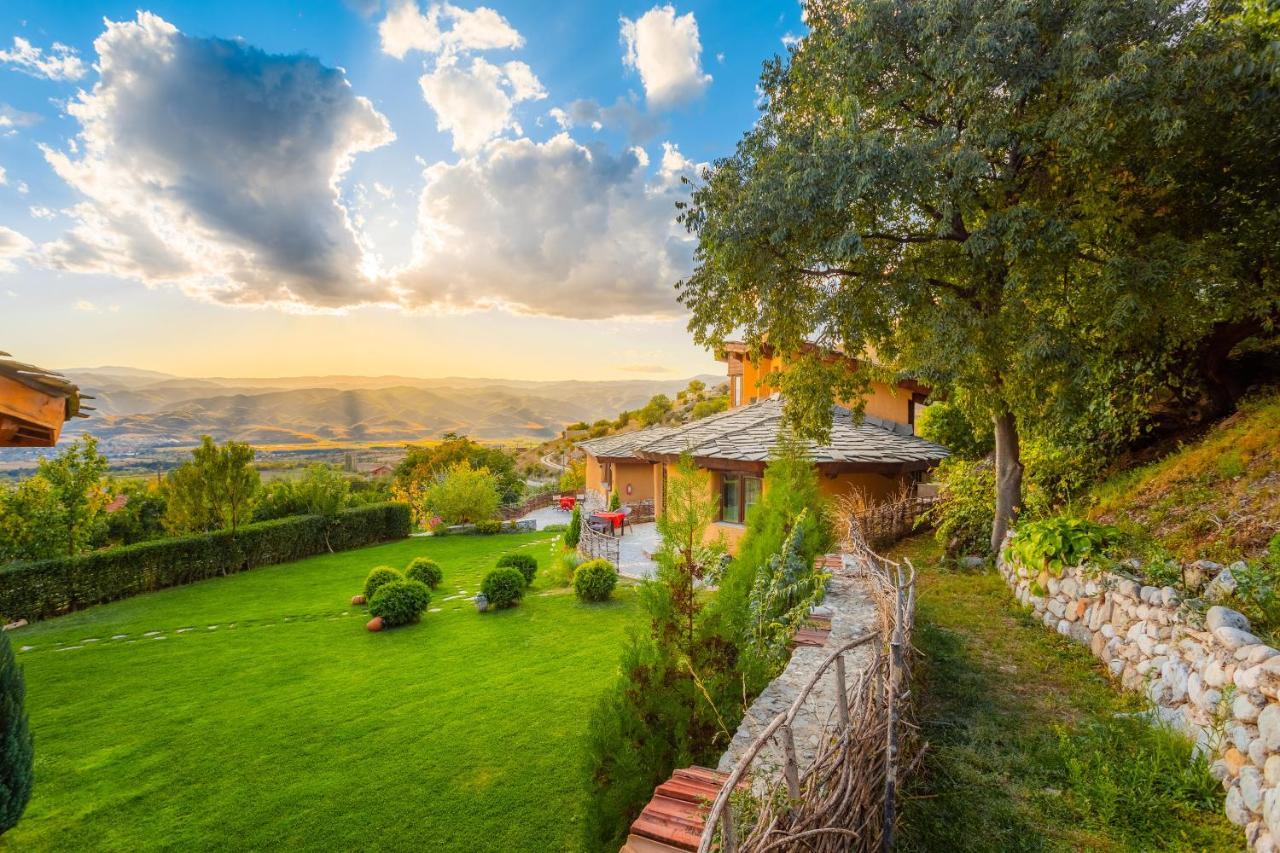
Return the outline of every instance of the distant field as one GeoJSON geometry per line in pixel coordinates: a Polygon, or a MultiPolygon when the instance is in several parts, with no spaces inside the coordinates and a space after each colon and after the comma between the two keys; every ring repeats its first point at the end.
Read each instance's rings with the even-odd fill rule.
{"type": "Polygon", "coordinates": [[[31,626],[10,635],[25,671],[36,747],[37,789],[23,821],[0,841],[0,848],[18,850],[256,849],[542,851],[577,849],[584,794],[580,769],[586,720],[595,699],[613,678],[625,632],[639,618],[633,589],[623,588],[611,604],[588,606],[537,579],[524,603],[513,611],[478,615],[468,599],[501,552],[526,548],[546,566],[553,540],[545,534],[512,536],[417,539],[277,566],[142,596],[31,626]],[[401,566],[417,555],[429,555],[444,566],[445,578],[423,623],[377,634],[365,632],[363,610],[346,603],[374,564],[401,566]]]}

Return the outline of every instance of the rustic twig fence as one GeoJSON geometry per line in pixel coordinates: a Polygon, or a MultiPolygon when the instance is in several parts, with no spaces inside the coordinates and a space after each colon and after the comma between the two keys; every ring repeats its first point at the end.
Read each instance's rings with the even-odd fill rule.
{"type": "Polygon", "coordinates": [[[855,519],[851,520],[842,569],[865,579],[879,610],[879,627],[842,644],[825,659],[788,709],[776,716],[738,760],[709,811],[698,851],[708,853],[717,843],[722,853],[760,853],[777,850],[834,851],[889,849],[892,842],[903,711],[909,700],[909,655],[915,604],[915,569],[908,560],[902,565],[876,554],[867,543],[855,519]],[[822,733],[814,762],[803,770],[798,766],[792,728],[809,695],[822,678],[835,679],[837,704],[822,733]],[[751,779],[752,762],[772,739],[781,746],[784,759],[782,780],[751,779]],[[860,647],[870,647],[873,659],[850,680],[845,667],[845,654],[860,647]]]}
{"type": "Polygon", "coordinates": [[[854,515],[862,529],[865,542],[872,548],[881,548],[891,544],[912,533],[925,515],[936,502],[936,498],[911,496],[886,503],[872,505],[855,512],[854,515]]]}
{"type": "Polygon", "coordinates": [[[588,559],[606,559],[616,567],[620,561],[620,539],[616,536],[591,529],[588,523],[588,514],[584,512],[582,518],[581,530],[577,548],[579,554],[588,559]]]}

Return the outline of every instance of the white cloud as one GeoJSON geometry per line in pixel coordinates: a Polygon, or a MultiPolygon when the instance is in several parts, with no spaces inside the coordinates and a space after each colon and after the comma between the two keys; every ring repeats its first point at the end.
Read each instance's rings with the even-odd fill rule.
{"type": "Polygon", "coordinates": [[[7,185],[7,176],[6,171],[4,167],[0,166],[0,186],[7,185]]]}
{"type": "Polygon", "coordinates": [[[701,46],[697,22],[693,12],[678,17],[673,5],[652,7],[636,20],[621,18],[621,38],[625,48],[624,64],[639,71],[649,106],[661,109],[681,104],[700,96],[712,79],[701,67],[701,46]]]}
{"type": "Polygon", "coordinates": [[[59,240],[42,247],[48,263],[57,268],[135,278],[149,284],[176,283],[193,296],[225,302],[332,308],[387,299],[387,293],[361,274],[364,252],[338,195],[338,183],[357,153],[379,147],[394,138],[386,121],[366,99],[356,96],[342,73],[306,56],[272,56],[237,41],[188,37],[154,14],[140,12],[135,21],[110,23],[95,43],[102,77],[90,92],[82,92],[68,106],[68,113],[81,123],[78,153],[43,149],[50,166],[85,199],[68,211],[77,224],[59,240]]]}
{"type": "Polygon", "coordinates": [[[454,164],[438,163],[426,168],[412,265],[398,274],[395,284],[403,304],[411,308],[464,309],[500,306],[524,313],[587,318],[618,316],[672,316],[680,313],[673,284],[691,269],[693,243],[675,219],[675,201],[684,197],[685,188],[666,179],[647,182],[642,159],[632,150],[611,154],[603,145],[584,146],[562,133],[541,144],[525,139],[492,141],[480,154],[454,164]]]}
{"type": "Polygon", "coordinates": [[[31,76],[60,81],[72,81],[80,79],[86,72],[86,67],[73,48],[57,42],[53,43],[48,53],[21,37],[14,36],[12,50],[0,50],[0,62],[8,63],[15,69],[31,76]]]}
{"type": "Polygon", "coordinates": [[[435,54],[468,51],[517,48],[524,44],[523,38],[502,15],[490,8],[481,6],[473,10],[466,10],[448,3],[432,3],[424,14],[415,0],[392,0],[386,16],[378,27],[383,52],[400,59],[412,50],[435,54]]]}
{"type": "Polygon", "coordinates": [[[32,241],[18,232],[0,225],[0,272],[9,272],[16,268],[15,262],[25,256],[33,247],[32,241]]]}
{"type": "Polygon", "coordinates": [[[29,213],[33,218],[45,220],[52,220],[57,216],[57,212],[47,207],[39,205],[34,205],[29,208],[29,213]]]}
{"type": "Polygon", "coordinates": [[[73,308],[78,311],[90,313],[95,312],[98,310],[94,303],[85,299],[80,299],[74,304],[73,308]]]}
{"type": "Polygon", "coordinates": [[[603,106],[594,99],[577,99],[562,107],[553,108],[548,113],[562,129],[570,129],[576,126],[586,126],[598,130],[604,127],[623,131],[631,142],[645,141],[663,130],[663,123],[660,118],[647,114],[631,100],[619,96],[611,106],[603,106]]]}
{"type": "Polygon", "coordinates": [[[423,75],[419,81],[424,98],[436,113],[438,130],[452,133],[454,151],[473,153],[490,140],[509,129],[519,129],[513,118],[513,106],[520,101],[545,98],[546,92],[530,68],[522,62],[510,62],[500,67],[476,56],[465,66],[462,60],[449,57],[441,60],[434,70],[423,75]]]}
{"type": "Polygon", "coordinates": [[[25,181],[19,180],[15,186],[19,193],[25,195],[29,192],[29,188],[25,181]]]}

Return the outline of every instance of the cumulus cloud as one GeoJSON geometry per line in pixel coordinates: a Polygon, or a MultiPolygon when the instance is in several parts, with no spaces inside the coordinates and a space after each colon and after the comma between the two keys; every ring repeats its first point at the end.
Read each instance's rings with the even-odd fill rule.
{"type": "Polygon", "coordinates": [[[4,226],[0,226],[0,272],[9,272],[16,268],[15,261],[27,255],[33,246],[32,241],[18,232],[4,226]]]}
{"type": "Polygon", "coordinates": [[[4,167],[0,166],[0,186],[7,185],[7,175],[6,171],[4,167]]]}
{"type": "Polygon", "coordinates": [[[467,63],[451,57],[442,60],[433,71],[423,74],[419,81],[424,98],[436,113],[438,130],[451,132],[455,151],[473,152],[509,128],[519,129],[513,118],[513,107],[517,102],[546,98],[546,92],[527,64],[515,60],[499,66],[477,57],[467,63]]]}
{"type": "Polygon", "coordinates": [[[582,318],[621,316],[673,316],[680,313],[672,286],[691,269],[693,243],[676,221],[674,204],[686,190],[668,173],[647,181],[644,165],[633,149],[612,155],[603,145],[583,146],[563,132],[542,144],[526,139],[500,139],[489,144],[481,153],[453,164],[439,162],[425,169],[426,184],[420,198],[413,262],[395,278],[402,304],[412,307],[465,309],[501,306],[518,312],[582,318]]]}
{"type": "Polygon", "coordinates": [[[338,195],[338,183],[357,153],[376,148],[394,139],[387,122],[366,99],[356,96],[342,73],[309,57],[270,55],[236,41],[188,37],[156,15],[140,12],[135,21],[111,23],[95,42],[101,78],[90,92],[81,92],[67,110],[82,125],[77,144],[68,152],[44,148],[45,157],[57,174],[84,197],[68,212],[77,224],[60,239],[42,247],[48,263],[57,268],[135,278],[150,284],[174,282],[198,297],[231,303],[296,305],[324,309],[386,299],[386,294],[360,273],[364,252],[338,195]]]}
{"type": "Polygon", "coordinates": [[[579,126],[586,126],[596,130],[607,128],[623,131],[631,142],[645,141],[658,134],[665,126],[660,118],[647,114],[629,99],[619,96],[612,105],[604,106],[594,99],[577,99],[561,108],[554,108],[548,112],[561,128],[566,130],[579,126]]]}
{"type": "Polygon", "coordinates": [[[423,13],[415,0],[392,0],[386,16],[378,27],[383,52],[400,59],[413,50],[434,54],[521,47],[525,41],[501,14],[490,8],[481,6],[473,10],[466,10],[448,3],[433,3],[423,13]]]}
{"type": "Polygon", "coordinates": [[[31,76],[59,81],[72,81],[80,79],[86,72],[86,66],[73,48],[55,41],[47,53],[41,48],[35,46],[22,37],[14,36],[12,48],[8,50],[0,49],[0,62],[7,63],[15,69],[31,76]]]}
{"type": "Polygon", "coordinates": [[[37,114],[20,111],[7,104],[0,103],[0,130],[9,133],[14,132],[16,128],[31,126],[38,122],[41,117],[37,114]]]}
{"type": "Polygon", "coordinates": [[[693,12],[678,17],[673,5],[654,6],[636,20],[621,18],[621,37],[625,50],[623,64],[638,71],[645,90],[647,103],[652,107],[660,109],[679,105],[700,96],[712,79],[701,67],[701,46],[697,22],[693,12]]]}

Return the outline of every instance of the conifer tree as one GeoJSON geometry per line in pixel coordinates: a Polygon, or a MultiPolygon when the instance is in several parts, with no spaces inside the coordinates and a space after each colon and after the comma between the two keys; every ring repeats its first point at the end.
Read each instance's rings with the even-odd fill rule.
{"type": "Polygon", "coordinates": [[[24,705],[25,688],[22,673],[16,661],[7,636],[0,636],[0,835],[16,825],[30,798],[33,782],[33,742],[24,705]]]}

